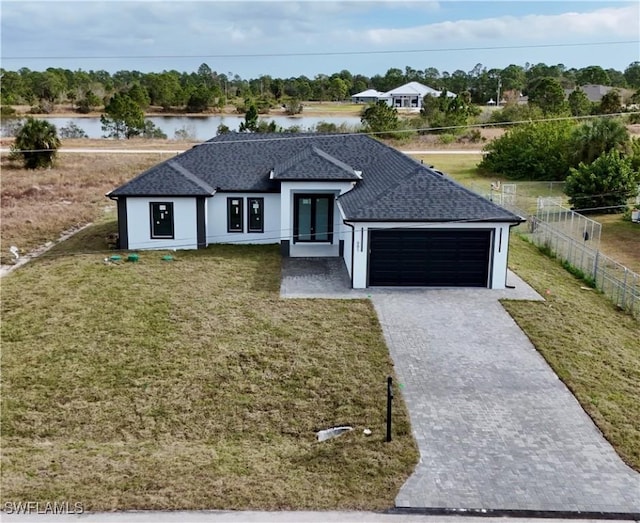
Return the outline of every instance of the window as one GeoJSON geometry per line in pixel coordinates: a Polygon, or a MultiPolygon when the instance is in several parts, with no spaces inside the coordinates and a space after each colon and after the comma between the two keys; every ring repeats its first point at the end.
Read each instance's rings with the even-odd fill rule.
{"type": "Polygon", "coordinates": [[[151,236],[152,239],[174,239],[174,223],[173,202],[150,202],[151,236]]]}
{"type": "Polygon", "coordinates": [[[264,231],[263,219],[264,215],[264,198],[247,198],[248,208],[248,232],[263,233],[264,231]]]}
{"type": "Polygon", "coordinates": [[[236,232],[243,233],[243,198],[227,198],[228,217],[228,232],[236,232]]]}

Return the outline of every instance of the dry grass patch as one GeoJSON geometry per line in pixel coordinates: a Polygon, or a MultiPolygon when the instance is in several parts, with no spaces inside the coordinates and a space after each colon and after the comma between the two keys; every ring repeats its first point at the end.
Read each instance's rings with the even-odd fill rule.
{"type": "Polygon", "coordinates": [[[2,175],[1,200],[2,248],[0,257],[3,264],[14,261],[8,248],[15,244],[23,254],[49,241],[56,240],[63,231],[86,224],[100,217],[107,211],[115,214],[115,204],[104,196],[107,192],[160,161],[159,155],[77,154],[61,154],[54,168],[46,170],[26,170],[8,161],[6,155],[2,156],[1,163],[2,175]]]}
{"type": "Polygon", "coordinates": [[[515,271],[546,298],[546,302],[503,301],[504,305],[558,375],[573,393],[623,459],[634,468],[640,471],[640,340],[640,333],[637,320],[625,313],[618,311],[608,299],[595,290],[585,290],[584,283],[568,274],[558,262],[542,255],[537,248],[515,236],[511,242],[510,265],[515,271]]]}
{"type": "Polygon", "coordinates": [[[206,250],[175,253],[175,262],[162,261],[162,252],[141,252],[139,263],[104,264],[102,255],[73,254],[74,248],[94,245],[105,230],[88,231],[3,279],[2,500],[38,500],[65,499],[81,501],[88,510],[139,509],[383,509],[392,506],[395,495],[418,459],[403,401],[397,395],[394,416],[395,441],[384,443],[386,376],[394,371],[370,301],[280,300],[279,295],[280,260],[276,246],[216,246],[206,250]],[[357,430],[329,442],[316,443],[314,431],[338,424],[352,424],[357,430]],[[373,436],[363,437],[362,429],[372,428],[373,436]]]}
{"type": "Polygon", "coordinates": [[[601,250],[636,273],[640,274],[640,224],[624,221],[621,214],[608,214],[591,217],[602,224],[602,230],[600,246],[601,250]]]}

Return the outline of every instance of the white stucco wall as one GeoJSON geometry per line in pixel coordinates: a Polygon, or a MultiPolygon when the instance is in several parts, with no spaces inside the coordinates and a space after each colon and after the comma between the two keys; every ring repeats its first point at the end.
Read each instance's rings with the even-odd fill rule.
{"type": "Polygon", "coordinates": [[[274,193],[226,193],[220,192],[208,199],[206,205],[207,211],[206,244],[217,243],[270,244],[279,243],[281,235],[280,220],[280,194],[274,193]],[[264,233],[248,233],[248,213],[247,209],[248,203],[248,198],[264,198],[264,233]],[[243,199],[243,233],[235,232],[231,233],[227,232],[227,198],[243,199]]]}
{"type": "MultiPolygon", "coordinates": [[[[408,224],[384,222],[375,222],[365,223],[352,223],[355,227],[353,271],[352,279],[354,288],[366,288],[368,272],[368,245],[369,229],[400,228],[406,227],[432,229],[461,229],[460,224],[454,223],[449,224],[443,223],[414,223],[408,224]]],[[[491,256],[489,269],[491,288],[496,289],[504,289],[506,285],[507,262],[509,238],[509,224],[495,223],[466,223],[464,229],[494,229],[491,248],[491,256]]]]}
{"type": "Polygon", "coordinates": [[[126,199],[128,232],[128,246],[130,250],[153,249],[197,249],[196,199],[187,197],[129,197],[126,199]],[[151,225],[150,202],[172,202],[174,215],[174,239],[151,239],[151,225]]]}

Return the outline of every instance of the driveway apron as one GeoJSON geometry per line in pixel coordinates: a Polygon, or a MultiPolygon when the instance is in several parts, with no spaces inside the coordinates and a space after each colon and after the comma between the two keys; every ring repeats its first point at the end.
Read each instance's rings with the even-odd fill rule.
{"type": "Polygon", "coordinates": [[[497,300],[501,297],[517,297],[520,290],[530,297],[531,289],[519,279],[517,290],[494,291],[482,289],[373,292],[372,299],[394,362],[421,455],[420,462],[397,496],[396,507],[634,513],[640,513],[640,475],[624,464],[567,388],[559,379],[497,300]]]}

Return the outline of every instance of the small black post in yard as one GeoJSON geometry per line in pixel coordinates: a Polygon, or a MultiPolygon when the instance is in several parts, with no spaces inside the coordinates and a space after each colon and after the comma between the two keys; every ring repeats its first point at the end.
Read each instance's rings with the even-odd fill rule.
{"type": "Polygon", "coordinates": [[[391,430],[392,432],[392,408],[393,392],[393,388],[392,377],[387,377],[387,412],[386,435],[386,442],[390,442],[392,439],[391,430]]]}

